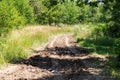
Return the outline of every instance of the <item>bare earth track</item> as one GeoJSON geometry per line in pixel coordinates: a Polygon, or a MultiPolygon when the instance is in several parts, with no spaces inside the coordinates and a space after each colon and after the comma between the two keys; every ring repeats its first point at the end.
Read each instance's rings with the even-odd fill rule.
{"type": "Polygon", "coordinates": [[[53,39],[46,45],[45,45],[43,49],[35,50],[35,52],[37,52],[27,59],[21,61],[15,64],[12,64],[5,69],[4,70],[0,70],[0,80],[115,80],[115,79],[104,73],[104,71],[105,65],[103,64],[106,60],[106,57],[98,55],[92,55],[88,54],[88,51],[82,47],[78,46],[74,40],[71,34],[62,34],[64,35],[60,35],[53,37],[53,39]],[[97,60],[99,65],[94,64],[95,60],[96,62],[97,60]]]}

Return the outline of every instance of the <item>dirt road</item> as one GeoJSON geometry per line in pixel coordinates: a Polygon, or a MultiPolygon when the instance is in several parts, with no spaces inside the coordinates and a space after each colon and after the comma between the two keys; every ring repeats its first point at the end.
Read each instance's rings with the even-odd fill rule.
{"type": "Polygon", "coordinates": [[[41,49],[42,48],[33,51],[37,52],[27,59],[21,61],[15,64],[12,64],[5,69],[4,70],[0,70],[0,80],[113,80],[115,79],[107,75],[106,74],[104,71],[104,66],[105,68],[104,62],[106,61],[106,57],[105,56],[97,55],[93,55],[89,54],[88,55],[89,51],[77,45],[77,44],[74,40],[71,34],[64,34],[62,35],[58,35],[54,37],[41,49]],[[94,63],[97,62],[97,64],[94,63]]]}

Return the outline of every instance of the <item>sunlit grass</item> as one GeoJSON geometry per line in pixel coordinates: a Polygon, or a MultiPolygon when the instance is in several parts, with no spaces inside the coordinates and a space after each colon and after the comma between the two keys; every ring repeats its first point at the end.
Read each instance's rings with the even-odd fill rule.
{"type": "Polygon", "coordinates": [[[68,26],[60,27],[44,26],[30,26],[26,27],[20,30],[14,30],[10,32],[4,40],[4,43],[1,43],[0,46],[1,44],[0,49],[0,64],[8,63],[10,62],[14,62],[21,59],[26,58],[27,56],[31,54],[30,49],[30,48],[34,48],[39,46],[43,43],[47,42],[49,38],[50,37],[54,35],[56,35],[62,33],[68,33],[72,31],[72,27],[68,26]]]}

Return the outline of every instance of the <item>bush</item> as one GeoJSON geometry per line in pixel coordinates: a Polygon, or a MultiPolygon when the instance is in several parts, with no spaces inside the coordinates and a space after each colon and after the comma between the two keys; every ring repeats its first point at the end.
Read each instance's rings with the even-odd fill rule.
{"type": "Polygon", "coordinates": [[[60,3],[55,6],[49,10],[48,15],[49,23],[61,23],[74,24],[78,22],[78,18],[80,14],[80,8],[77,6],[76,5],[74,2],[64,2],[66,3],[60,4],[60,3]]]}
{"type": "Polygon", "coordinates": [[[108,1],[110,0],[105,0],[106,7],[105,5],[106,9],[106,12],[110,11],[109,12],[109,14],[112,16],[110,16],[108,21],[107,24],[108,24],[107,28],[106,32],[107,31],[109,36],[114,37],[120,38],[120,7],[117,6],[120,6],[120,4],[118,0],[112,0],[108,1]]]}
{"type": "Polygon", "coordinates": [[[88,5],[86,5],[84,4],[81,9],[82,14],[79,16],[80,23],[81,22],[88,22],[92,20],[92,15],[91,10],[92,10],[90,6],[88,5]]]}
{"type": "Polygon", "coordinates": [[[19,12],[17,10],[13,5],[11,1],[9,1],[3,0],[5,1],[1,1],[0,4],[0,35],[5,33],[12,29],[17,28],[19,28],[19,26],[24,25],[25,20],[23,16],[20,16],[19,12]]]}
{"type": "Polygon", "coordinates": [[[12,0],[14,3],[14,5],[20,14],[20,15],[24,17],[25,19],[26,24],[29,24],[34,22],[34,14],[33,7],[30,5],[29,0],[12,0]]]}
{"type": "Polygon", "coordinates": [[[107,27],[106,29],[106,24],[102,23],[100,23],[94,26],[93,27],[92,34],[97,37],[102,37],[108,34],[107,30],[106,32],[107,27]]]}
{"type": "Polygon", "coordinates": [[[47,24],[48,22],[46,14],[47,14],[48,10],[46,6],[44,6],[43,2],[42,4],[43,0],[30,0],[30,3],[31,5],[34,9],[35,21],[40,24],[47,24]]]}

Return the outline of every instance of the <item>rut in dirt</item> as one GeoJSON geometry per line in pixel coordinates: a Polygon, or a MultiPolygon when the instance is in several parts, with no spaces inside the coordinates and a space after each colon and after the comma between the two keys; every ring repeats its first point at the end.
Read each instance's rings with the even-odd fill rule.
{"type": "MultiPolygon", "coordinates": [[[[36,55],[32,57],[31,57],[27,60],[22,62],[25,64],[35,66],[40,68],[47,69],[53,73],[54,75],[50,77],[48,77],[48,80],[69,80],[71,77],[71,75],[77,75],[78,73],[87,74],[87,72],[82,72],[82,68],[85,68],[86,67],[82,61],[80,60],[82,59],[76,59],[75,56],[81,56],[86,55],[88,54],[87,50],[83,49],[85,48],[79,47],[78,47],[76,43],[73,39],[71,35],[61,35],[54,37],[54,39],[50,42],[51,43],[47,45],[44,50],[38,51],[38,55],[36,55]]],[[[46,77],[45,80],[47,79],[46,77]]]]}
{"type": "MultiPolygon", "coordinates": [[[[36,53],[32,56],[27,59],[21,61],[15,64],[19,66],[20,67],[16,69],[16,71],[9,73],[2,74],[2,76],[0,76],[0,79],[5,80],[114,80],[114,79],[108,76],[105,77],[100,75],[100,69],[98,69],[97,70],[96,65],[91,64],[95,61],[101,61],[102,64],[104,61],[101,57],[101,59],[98,57],[92,57],[88,55],[89,51],[86,49],[77,45],[77,44],[74,40],[72,35],[70,34],[62,34],[64,35],[59,35],[52,38],[46,46],[45,45],[43,49],[34,50],[36,53]]],[[[98,67],[105,67],[102,65],[98,67]]]]}

